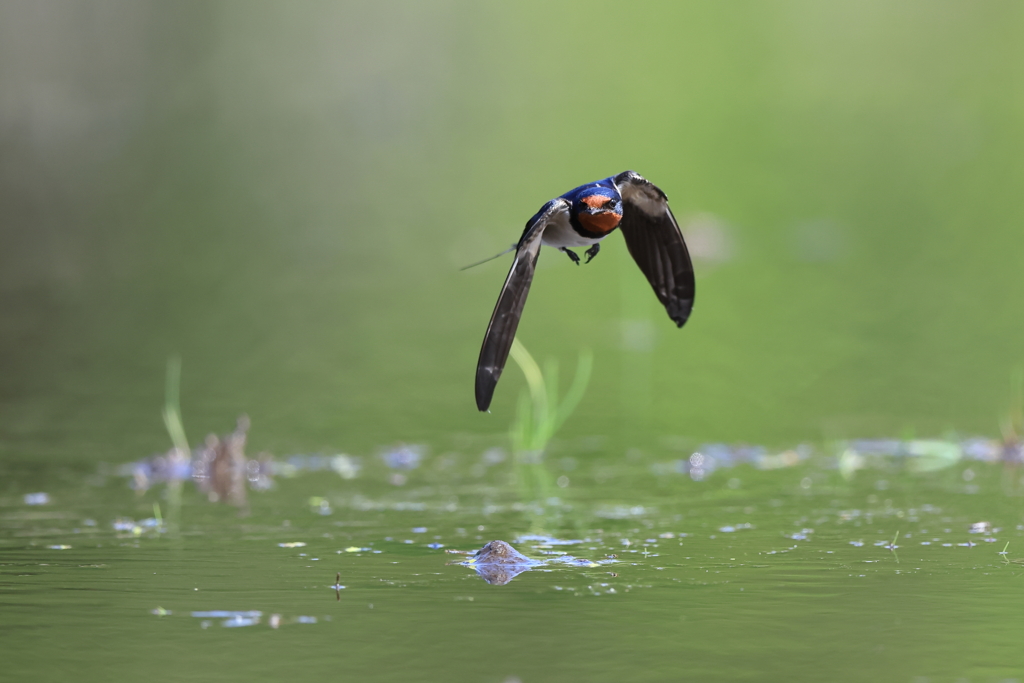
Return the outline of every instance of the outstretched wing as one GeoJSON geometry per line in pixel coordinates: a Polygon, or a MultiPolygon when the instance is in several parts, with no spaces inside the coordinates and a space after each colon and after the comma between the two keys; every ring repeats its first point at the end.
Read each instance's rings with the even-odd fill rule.
{"type": "Polygon", "coordinates": [[[477,366],[475,390],[477,406],[480,411],[488,411],[496,385],[505,365],[514,338],[533,277],[544,230],[550,222],[562,213],[567,214],[570,206],[568,201],[560,198],[548,203],[528,224],[519,242],[514,260],[499,297],[485,334],[477,366]]]}
{"type": "Polygon", "coordinates": [[[665,307],[670,318],[681,328],[687,320],[693,307],[695,287],[694,273],[689,253],[678,225],[669,207],[666,195],[656,186],[631,170],[613,177],[614,182],[623,200],[623,217],[619,225],[630,253],[649,281],[657,297],[665,307]]]}

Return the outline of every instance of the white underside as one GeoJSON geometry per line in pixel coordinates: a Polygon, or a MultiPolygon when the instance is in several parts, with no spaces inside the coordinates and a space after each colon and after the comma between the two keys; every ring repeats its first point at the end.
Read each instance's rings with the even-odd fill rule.
{"type": "Polygon", "coordinates": [[[555,216],[545,228],[542,235],[541,244],[557,248],[590,246],[600,242],[605,236],[597,238],[587,238],[580,235],[571,227],[567,212],[555,216]]]}
{"type": "MultiPolygon", "coordinates": [[[[567,201],[563,210],[554,212],[542,233],[541,244],[556,248],[592,246],[604,239],[607,235],[596,238],[589,238],[579,235],[570,225],[567,201]]],[[[624,200],[651,216],[659,216],[668,211],[667,202],[653,189],[649,185],[630,182],[624,182],[616,187],[624,200]]]]}

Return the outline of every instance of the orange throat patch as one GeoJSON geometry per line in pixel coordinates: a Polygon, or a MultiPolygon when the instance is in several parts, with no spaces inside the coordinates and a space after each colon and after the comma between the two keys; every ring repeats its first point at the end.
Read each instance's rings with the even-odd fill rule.
{"type": "Polygon", "coordinates": [[[597,214],[580,213],[578,216],[580,223],[584,229],[591,233],[603,235],[615,229],[619,224],[622,218],[621,214],[610,212],[605,212],[597,214]]]}

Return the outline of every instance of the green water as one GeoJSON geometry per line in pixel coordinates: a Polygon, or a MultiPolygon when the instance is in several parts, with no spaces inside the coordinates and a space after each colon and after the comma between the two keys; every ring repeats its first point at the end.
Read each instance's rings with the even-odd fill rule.
{"type": "MultiPolygon", "coordinates": [[[[62,2],[0,2],[0,652],[4,677],[165,680],[338,675],[357,680],[1024,680],[1016,619],[1023,517],[1014,465],[961,458],[913,468],[902,455],[854,472],[838,469],[842,439],[1000,437],[1015,408],[1014,369],[1024,364],[1024,207],[1019,199],[1024,180],[1024,10],[1019,2],[474,3],[62,2]],[[681,331],[668,320],[616,234],[587,267],[545,249],[518,336],[539,361],[558,360],[564,391],[580,353],[593,352],[593,373],[580,405],[560,430],[538,470],[516,470],[508,436],[525,380],[510,366],[486,415],[473,408],[473,364],[509,261],[457,269],[508,247],[537,208],[566,189],[630,168],[666,191],[696,260],[697,296],[693,317],[681,331]],[[161,417],[167,358],[181,356],[181,413],[192,446],[250,415],[248,456],[349,453],[364,466],[354,479],[306,469],[248,496],[248,517],[183,485],[179,510],[161,483],[138,495],[117,468],[171,448],[161,417]],[[618,564],[528,571],[505,586],[489,585],[450,553],[529,534],[587,542],[553,548],[594,561],[615,553],[618,564]],[[811,443],[814,456],[787,468],[721,467],[696,482],[679,463],[710,443],[762,445],[768,455],[811,443]],[[389,471],[379,455],[401,443],[423,445],[419,468],[389,471]],[[233,629],[191,612],[260,611],[259,624],[233,629]],[[151,519],[158,502],[163,526],[115,531],[116,519],[151,519]],[[988,536],[967,531],[983,520],[997,529],[988,536]],[[23,496],[40,491],[50,502],[29,506],[23,496]]],[[[533,558],[548,557],[529,540],[514,545],[533,558]]]]}
{"type": "MultiPolygon", "coordinates": [[[[742,465],[698,483],[683,475],[653,475],[648,463],[592,456],[555,500],[525,511],[507,487],[508,463],[495,465],[479,478],[439,472],[437,462],[411,472],[404,488],[383,483],[380,471],[346,482],[333,473],[301,475],[252,498],[248,518],[187,493],[176,531],[114,531],[111,516],[150,518],[158,491],[137,498],[118,481],[51,471],[41,480],[54,486],[50,505],[29,507],[7,495],[0,503],[0,561],[6,676],[60,681],[72,670],[80,680],[283,679],[322,675],[354,680],[698,680],[977,681],[1018,680],[1024,664],[1019,644],[1024,566],[1012,561],[1024,545],[1019,498],[1004,496],[1005,474],[999,466],[974,463],[972,484],[964,484],[963,466],[924,476],[862,470],[850,481],[813,463],[769,472],[742,465]],[[491,538],[513,539],[551,535],[573,544],[515,543],[527,555],[541,560],[565,553],[596,562],[589,568],[552,564],[524,572],[506,585],[489,585],[446,550],[476,550],[491,538]],[[231,628],[232,620],[192,614],[217,610],[261,613],[250,626],[231,628]],[[969,525],[983,520],[995,525],[990,534],[969,534],[969,525]],[[305,500],[312,491],[329,503],[329,515],[305,500]],[[344,589],[332,589],[338,572],[344,589]]],[[[463,466],[476,458],[449,456],[463,466]]]]}

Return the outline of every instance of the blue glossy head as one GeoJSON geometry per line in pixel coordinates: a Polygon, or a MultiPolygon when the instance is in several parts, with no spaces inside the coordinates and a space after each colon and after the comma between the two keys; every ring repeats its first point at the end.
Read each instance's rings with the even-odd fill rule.
{"type": "Polygon", "coordinates": [[[598,235],[603,235],[617,228],[622,217],[622,200],[614,185],[610,187],[602,183],[578,187],[563,196],[572,202],[572,213],[586,231],[598,235]]]}

